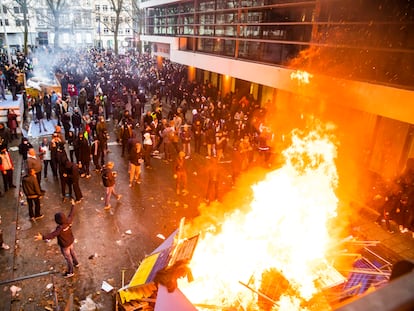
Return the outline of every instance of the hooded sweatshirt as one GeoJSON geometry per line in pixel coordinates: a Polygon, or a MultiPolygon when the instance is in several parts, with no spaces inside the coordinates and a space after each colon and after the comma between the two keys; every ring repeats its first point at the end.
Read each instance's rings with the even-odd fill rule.
{"type": "Polygon", "coordinates": [[[74,215],[74,210],[75,206],[73,204],[69,214],[66,218],[65,213],[59,212],[55,214],[55,221],[58,225],[54,231],[47,234],[43,235],[43,240],[50,240],[57,237],[58,243],[60,247],[65,248],[70,246],[74,242],[74,238],[71,227],[74,215]]]}

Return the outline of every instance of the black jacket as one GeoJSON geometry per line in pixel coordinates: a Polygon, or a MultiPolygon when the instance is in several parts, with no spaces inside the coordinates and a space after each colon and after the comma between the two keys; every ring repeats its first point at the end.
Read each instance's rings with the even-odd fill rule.
{"type": "Polygon", "coordinates": [[[70,246],[74,241],[74,237],[72,231],[72,227],[71,229],[73,219],[75,212],[75,205],[72,205],[69,215],[67,217],[61,212],[55,214],[55,220],[58,225],[55,230],[47,234],[43,235],[43,240],[50,240],[57,237],[58,243],[60,247],[65,248],[70,246]]]}
{"type": "Polygon", "coordinates": [[[108,168],[104,168],[102,171],[102,177],[103,185],[106,187],[111,187],[115,185],[115,178],[116,174],[111,170],[113,169],[108,168]]]}

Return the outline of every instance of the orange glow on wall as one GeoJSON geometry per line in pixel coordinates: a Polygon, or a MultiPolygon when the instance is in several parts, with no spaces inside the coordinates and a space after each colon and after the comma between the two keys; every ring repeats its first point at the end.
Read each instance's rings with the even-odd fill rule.
{"type": "Polygon", "coordinates": [[[196,68],[192,66],[188,66],[188,80],[190,81],[194,81],[195,79],[196,68]]]}

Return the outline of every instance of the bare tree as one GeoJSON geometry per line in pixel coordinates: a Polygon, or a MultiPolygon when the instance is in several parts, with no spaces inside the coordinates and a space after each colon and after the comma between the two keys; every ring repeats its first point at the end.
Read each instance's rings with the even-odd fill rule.
{"type": "Polygon", "coordinates": [[[141,51],[141,41],[136,41],[138,36],[138,38],[139,38],[143,31],[144,19],[144,10],[139,7],[138,0],[131,0],[132,8],[131,13],[131,17],[132,23],[131,28],[133,29],[134,35],[134,47],[138,48],[139,51],[141,51]]]}
{"type": "Polygon", "coordinates": [[[117,56],[118,54],[118,32],[120,24],[120,15],[124,8],[123,9],[124,0],[110,0],[110,2],[114,10],[115,14],[115,21],[111,30],[113,31],[114,35],[114,52],[117,56]]]}
{"type": "MultiPolygon", "coordinates": [[[[60,18],[63,11],[66,7],[66,0],[46,0],[47,10],[46,12],[37,11],[39,20],[53,28],[54,32],[54,48],[59,48],[59,37],[61,24],[60,22],[60,18]]],[[[22,1],[24,0],[19,0],[22,1]]]]}
{"type": "Polygon", "coordinates": [[[60,24],[60,16],[66,4],[66,0],[46,0],[47,5],[51,12],[53,17],[53,24],[55,37],[54,38],[54,48],[58,48],[59,44],[60,24]]]}
{"type": "MultiPolygon", "coordinates": [[[[21,25],[23,26],[23,33],[24,37],[23,50],[25,55],[29,54],[28,53],[28,22],[29,24],[28,15],[28,9],[29,5],[28,0],[15,0],[15,1],[19,8],[19,13],[23,13],[23,20],[21,20],[21,25]]],[[[12,8],[10,7],[6,7],[6,8],[11,15],[17,20],[21,19],[21,15],[16,14],[12,8]]]]}

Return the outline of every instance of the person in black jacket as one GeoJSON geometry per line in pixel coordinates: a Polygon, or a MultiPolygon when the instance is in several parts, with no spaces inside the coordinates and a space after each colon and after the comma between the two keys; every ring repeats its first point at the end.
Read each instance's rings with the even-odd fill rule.
{"type": "Polygon", "coordinates": [[[106,190],[105,197],[105,205],[104,209],[107,210],[111,208],[110,201],[111,195],[114,194],[119,202],[120,198],[121,200],[121,196],[120,194],[116,194],[115,189],[115,182],[117,174],[113,169],[114,165],[114,162],[108,162],[105,166],[102,171],[102,178],[103,186],[104,184],[106,190]]]}
{"type": "Polygon", "coordinates": [[[69,189],[69,196],[72,197],[72,187],[75,194],[75,203],[79,203],[82,200],[83,196],[80,188],[79,183],[80,176],[78,168],[76,164],[71,162],[72,161],[67,161],[65,165],[65,171],[64,176],[69,189]]]}
{"type": "Polygon", "coordinates": [[[56,237],[58,241],[58,244],[65,259],[67,264],[67,270],[64,274],[64,277],[67,278],[74,276],[74,267],[79,267],[79,262],[76,253],[74,249],[74,241],[75,239],[72,230],[72,223],[75,212],[75,203],[73,199],[71,202],[72,203],[70,212],[68,216],[61,212],[55,213],[55,221],[58,225],[55,230],[47,234],[43,235],[39,232],[35,237],[35,241],[46,240],[50,240],[56,237]]]}
{"type": "Polygon", "coordinates": [[[34,168],[30,168],[27,175],[22,178],[22,185],[23,191],[27,199],[28,208],[29,212],[29,216],[32,221],[43,218],[45,216],[40,213],[41,206],[40,208],[40,200],[42,193],[36,176],[36,172],[34,168]],[[33,213],[33,205],[36,207],[33,213]]]}
{"type": "Polygon", "coordinates": [[[81,177],[91,178],[90,171],[90,147],[88,139],[85,138],[83,133],[79,133],[77,138],[74,143],[75,153],[76,158],[78,162],[78,166],[80,169],[81,177]]]}

